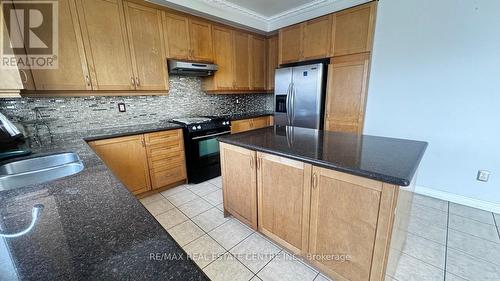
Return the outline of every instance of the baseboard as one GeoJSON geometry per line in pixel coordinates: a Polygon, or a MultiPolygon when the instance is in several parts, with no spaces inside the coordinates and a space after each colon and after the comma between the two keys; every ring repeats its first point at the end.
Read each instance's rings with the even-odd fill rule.
{"type": "Polygon", "coordinates": [[[416,186],[415,193],[448,201],[455,203],[464,205],[496,213],[500,214],[500,204],[487,201],[480,200],[459,195],[446,192],[430,188],[421,186],[416,186]]]}

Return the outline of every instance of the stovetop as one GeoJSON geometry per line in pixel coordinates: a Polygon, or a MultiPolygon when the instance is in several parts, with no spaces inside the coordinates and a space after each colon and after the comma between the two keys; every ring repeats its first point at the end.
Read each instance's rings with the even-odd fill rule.
{"type": "Polygon", "coordinates": [[[206,116],[198,116],[200,117],[195,117],[177,118],[172,120],[173,123],[184,125],[185,129],[189,132],[198,132],[218,130],[222,131],[229,130],[230,126],[230,120],[224,117],[206,116]]]}

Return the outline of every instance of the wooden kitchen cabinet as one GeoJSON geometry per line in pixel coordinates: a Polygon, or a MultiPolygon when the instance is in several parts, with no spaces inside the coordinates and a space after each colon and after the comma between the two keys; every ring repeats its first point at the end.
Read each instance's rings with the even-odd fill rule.
{"type": "Polygon", "coordinates": [[[183,134],[181,129],[172,130],[108,139],[93,141],[89,142],[89,145],[104,162],[131,192],[135,195],[142,194],[149,191],[160,190],[184,183],[187,177],[186,172],[185,157],[183,141],[183,134]]]}
{"type": "Polygon", "coordinates": [[[252,90],[266,90],[266,74],[267,69],[266,64],[266,39],[261,37],[255,36],[250,36],[250,50],[251,67],[250,65],[251,73],[251,86],[252,90]]]}
{"type": "Polygon", "coordinates": [[[318,256],[327,255],[349,255],[350,260],[344,261],[332,259],[316,259],[311,262],[337,280],[383,280],[383,273],[387,259],[388,246],[392,229],[393,213],[397,200],[397,193],[398,187],[380,182],[323,168],[313,167],[313,185],[311,195],[311,200],[309,242],[309,254],[318,256]]]}
{"type": "Polygon", "coordinates": [[[162,25],[161,11],[156,9],[136,4],[129,2],[125,2],[125,12],[128,34],[129,43],[135,80],[135,90],[168,90],[168,73],[166,72],[165,55],[164,57],[165,49],[161,25],[162,25]]]}
{"type": "Polygon", "coordinates": [[[361,134],[363,130],[365,112],[370,56],[368,52],[364,54],[354,55],[336,58],[333,58],[328,70],[328,75],[326,97],[325,122],[325,130],[355,133],[361,134]]]}
{"type": "Polygon", "coordinates": [[[222,174],[223,196],[225,215],[229,213],[252,228],[257,230],[257,198],[256,157],[256,152],[220,142],[221,170],[222,174]]]}
{"type": "Polygon", "coordinates": [[[259,152],[257,154],[257,186],[258,208],[258,230],[283,245],[296,254],[306,254],[308,248],[311,177],[312,165],[286,158],[259,152]]]}
{"type": "Polygon", "coordinates": [[[282,29],[279,34],[280,40],[279,48],[280,58],[279,63],[282,64],[330,57],[331,50],[332,16],[328,15],[322,17],[307,21],[303,23],[282,29]]]}
{"type": "Polygon", "coordinates": [[[376,1],[345,10],[334,14],[334,28],[333,33],[334,39],[333,56],[337,56],[360,53],[366,52],[370,52],[372,48],[376,13],[377,2],[376,1]]]}
{"type": "Polygon", "coordinates": [[[93,90],[135,90],[135,77],[132,69],[132,65],[125,21],[123,10],[123,4],[122,0],[77,0],[77,7],[83,38],[92,84],[93,90]]]}
{"type": "MultiPolygon", "coordinates": [[[[55,69],[33,69],[31,70],[36,90],[92,90],[92,86],[88,69],[87,60],[84,48],[80,24],[78,19],[75,0],[58,0],[58,21],[59,42],[58,55],[58,67],[55,69]]],[[[51,30],[40,30],[37,32],[51,32],[51,30]]],[[[36,8],[37,4],[33,3],[33,7],[36,8]]]]}
{"type": "Polygon", "coordinates": [[[233,32],[234,48],[233,50],[234,54],[234,61],[233,59],[234,67],[234,90],[250,90],[250,76],[251,72],[250,63],[250,36],[246,33],[235,31],[233,32]]]}
{"type": "Polygon", "coordinates": [[[259,117],[253,118],[231,121],[231,133],[233,134],[246,131],[253,130],[266,127],[273,125],[272,124],[271,116],[263,116],[259,117]]]}
{"type": "Polygon", "coordinates": [[[234,48],[233,33],[231,29],[218,26],[213,26],[214,56],[215,62],[218,66],[217,72],[212,77],[204,78],[204,88],[207,90],[231,90],[234,86],[234,48]]]}
{"type": "Polygon", "coordinates": [[[150,176],[148,162],[143,135],[136,135],[134,136],[130,136],[94,141],[89,143],[92,148],[96,153],[103,160],[106,165],[125,186],[135,195],[151,190],[150,176]]]}
{"type": "Polygon", "coordinates": [[[278,49],[278,36],[276,35],[271,37],[267,39],[267,73],[266,86],[266,90],[270,91],[274,90],[275,85],[275,70],[278,66],[279,64],[278,49]]]}
{"type": "Polygon", "coordinates": [[[212,62],[213,60],[212,25],[206,21],[198,20],[185,16],[164,12],[163,15],[164,31],[164,35],[166,39],[167,52],[167,56],[174,59],[198,61],[212,62]]]}

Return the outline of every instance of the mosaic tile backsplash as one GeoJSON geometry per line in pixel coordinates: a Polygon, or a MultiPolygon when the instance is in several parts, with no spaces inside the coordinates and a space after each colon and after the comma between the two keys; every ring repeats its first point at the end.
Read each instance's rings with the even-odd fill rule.
{"type": "Polygon", "coordinates": [[[33,125],[37,112],[40,118],[36,123],[45,122],[53,134],[60,134],[97,129],[146,123],[153,123],[178,117],[202,115],[236,114],[259,111],[272,111],[272,95],[268,94],[233,95],[216,95],[203,93],[201,85],[201,78],[193,77],[170,76],[170,90],[168,96],[157,96],[87,97],[59,98],[38,98],[0,99],[0,111],[10,119],[17,123],[21,123],[24,127],[27,135],[32,136],[33,132],[33,125]],[[118,110],[118,103],[126,103],[127,112],[121,114],[118,110]]]}

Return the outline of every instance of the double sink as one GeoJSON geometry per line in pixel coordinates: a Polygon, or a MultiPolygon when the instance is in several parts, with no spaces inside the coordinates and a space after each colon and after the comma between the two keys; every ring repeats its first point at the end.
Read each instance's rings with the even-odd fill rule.
{"type": "Polygon", "coordinates": [[[37,156],[15,161],[11,161],[0,166],[0,192],[19,188],[34,184],[39,184],[75,174],[76,174],[83,170],[84,166],[81,160],[77,154],[72,152],[61,153],[41,156],[37,156]]]}

